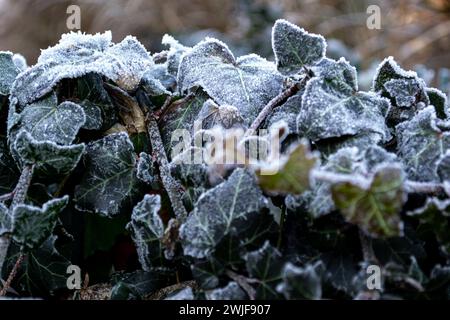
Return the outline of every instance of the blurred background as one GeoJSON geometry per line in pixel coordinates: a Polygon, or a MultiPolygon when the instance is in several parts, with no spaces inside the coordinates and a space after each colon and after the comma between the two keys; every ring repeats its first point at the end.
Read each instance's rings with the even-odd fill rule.
{"type": "Polygon", "coordinates": [[[312,32],[324,35],[329,42],[328,55],[334,58],[344,56],[360,69],[360,81],[363,88],[368,87],[375,65],[385,57],[391,55],[405,67],[418,71],[428,82],[449,92],[450,83],[450,0],[278,0],[237,0],[231,1],[213,0],[51,0],[0,0],[0,49],[21,53],[27,58],[29,64],[34,64],[41,49],[57,43],[62,33],[68,32],[66,21],[69,16],[66,12],[68,6],[74,4],[81,8],[81,30],[90,33],[112,30],[114,41],[119,41],[128,34],[134,35],[152,52],[161,50],[161,36],[166,33],[172,34],[184,44],[193,45],[206,36],[213,36],[226,42],[237,55],[254,52],[268,58],[272,57],[270,34],[273,23],[277,18],[284,18],[312,32]],[[366,25],[368,5],[379,5],[381,12],[381,30],[369,30],[366,25]]]}

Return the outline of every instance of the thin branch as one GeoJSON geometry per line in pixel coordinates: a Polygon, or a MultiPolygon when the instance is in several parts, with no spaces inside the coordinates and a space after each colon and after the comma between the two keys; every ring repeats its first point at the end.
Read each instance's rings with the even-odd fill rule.
{"type": "Polygon", "coordinates": [[[17,273],[17,272],[21,265],[25,257],[24,253],[22,252],[21,252],[12,270],[9,275],[7,280],[4,285],[1,291],[0,292],[0,296],[5,296],[7,292],[11,285],[11,284],[15,277],[17,273]]]}
{"type": "Polygon", "coordinates": [[[255,300],[256,295],[256,291],[255,290],[249,283],[249,279],[230,270],[226,270],[226,275],[236,282],[247,294],[248,295],[250,300],[255,300]]]}
{"type": "Polygon", "coordinates": [[[0,202],[2,202],[12,199],[14,196],[14,192],[9,192],[11,193],[7,193],[0,196],[0,202]]]}
{"type": "MultiPolygon", "coordinates": [[[[13,196],[11,204],[9,210],[11,211],[16,206],[24,202],[29,187],[31,183],[34,167],[34,165],[26,165],[22,170],[21,175],[15,188],[13,192],[13,196]]],[[[9,234],[5,234],[0,237],[0,275],[1,277],[3,267],[7,254],[10,242],[10,238],[9,234]]]]}
{"type": "Polygon", "coordinates": [[[300,82],[296,82],[289,86],[286,90],[282,92],[267,103],[250,126],[245,135],[246,136],[253,135],[260,126],[271,112],[275,108],[279,106],[285,102],[288,98],[296,94],[304,85],[309,78],[307,75],[300,82]]]}
{"type": "Polygon", "coordinates": [[[176,181],[172,176],[169,168],[169,164],[167,156],[164,149],[163,143],[158,126],[156,120],[153,115],[150,114],[148,117],[148,125],[147,127],[151,145],[152,145],[152,149],[156,157],[156,160],[159,166],[160,174],[163,185],[168,194],[172,207],[177,218],[181,223],[185,220],[187,216],[187,212],[182,202],[180,195],[178,183],[176,181]]]}

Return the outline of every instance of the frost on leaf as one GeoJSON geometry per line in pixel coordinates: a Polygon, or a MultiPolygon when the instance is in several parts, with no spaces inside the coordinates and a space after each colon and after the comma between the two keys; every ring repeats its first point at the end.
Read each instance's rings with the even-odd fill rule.
{"type": "Polygon", "coordinates": [[[391,56],[382,62],[377,69],[373,83],[373,90],[385,97],[390,98],[393,105],[387,116],[387,122],[392,126],[411,118],[420,106],[418,103],[421,102],[428,106],[429,100],[425,90],[425,82],[417,76],[416,72],[403,70],[391,56]]]}
{"type": "Polygon", "coordinates": [[[225,105],[218,106],[213,100],[209,99],[203,105],[199,113],[198,114],[197,121],[200,121],[203,129],[210,129],[216,126],[220,126],[226,129],[234,127],[239,127],[243,125],[244,121],[238,109],[233,106],[225,105]]]}
{"type": "Polygon", "coordinates": [[[84,156],[85,172],[80,183],[75,189],[75,200],[77,209],[84,211],[94,212],[107,217],[111,217],[119,214],[123,206],[131,204],[136,196],[139,195],[140,183],[136,176],[136,168],[135,170],[136,159],[133,146],[126,133],[115,133],[107,136],[100,140],[95,141],[87,145],[86,152],[84,156]]]}
{"type": "Polygon", "coordinates": [[[12,237],[15,242],[27,250],[31,250],[39,247],[51,234],[56,224],[60,212],[64,209],[68,202],[69,198],[68,196],[63,196],[65,197],[51,200],[45,203],[42,208],[24,204],[17,205],[12,210],[12,237]]]}
{"type": "Polygon", "coordinates": [[[298,267],[289,262],[286,263],[282,271],[282,276],[283,282],[277,286],[277,291],[283,294],[285,298],[289,300],[296,299],[315,299],[313,300],[321,299],[322,295],[321,273],[323,272],[324,264],[320,261],[314,264],[308,264],[304,267],[298,267]]]}
{"type": "Polygon", "coordinates": [[[256,183],[255,179],[250,173],[243,169],[236,169],[230,177],[224,182],[202,194],[195,205],[195,209],[191,212],[186,221],[180,228],[180,236],[185,254],[198,258],[204,258],[214,251],[215,247],[225,236],[233,234],[238,234],[246,220],[252,213],[257,213],[267,205],[267,200],[263,197],[262,193],[256,183]]]}
{"type": "Polygon", "coordinates": [[[309,33],[303,29],[285,20],[280,19],[275,22],[272,31],[272,45],[275,56],[277,68],[282,73],[288,75],[298,73],[305,66],[313,65],[321,60],[325,56],[326,48],[326,40],[320,35],[309,33]]]}
{"type": "Polygon", "coordinates": [[[267,117],[263,125],[264,128],[268,128],[280,121],[284,121],[288,124],[289,133],[297,133],[297,127],[296,118],[300,111],[302,107],[302,96],[304,92],[303,90],[288,99],[285,103],[278,107],[272,110],[272,111],[267,117]]]}
{"type": "Polygon", "coordinates": [[[341,60],[327,67],[331,70],[322,71],[323,75],[309,80],[302,98],[302,107],[297,118],[298,132],[314,141],[323,139],[355,135],[363,133],[377,133],[383,140],[387,140],[391,137],[385,124],[384,117],[389,107],[389,101],[373,93],[357,91],[356,72],[347,62],[341,60]]]}
{"type": "Polygon", "coordinates": [[[406,213],[410,216],[415,218],[419,220],[421,225],[432,230],[436,236],[437,240],[441,246],[441,248],[446,254],[450,254],[450,235],[449,231],[450,225],[449,226],[450,210],[450,200],[440,200],[436,198],[429,198],[423,207],[417,209],[413,211],[406,213]]]}
{"type": "Polygon", "coordinates": [[[183,54],[190,50],[191,48],[185,46],[179,43],[176,39],[169,35],[165,34],[162,39],[162,44],[170,47],[170,48],[167,54],[167,72],[171,75],[175,77],[177,76],[179,67],[183,54]]]}
{"type": "Polygon", "coordinates": [[[155,177],[156,173],[156,169],[154,165],[152,157],[148,154],[142,151],[139,155],[139,159],[137,165],[137,178],[146,183],[146,184],[153,185],[157,182],[157,177],[155,177]]]}
{"type": "Polygon", "coordinates": [[[310,172],[315,166],[317,161],[317,157],[311,153],[307,142],[303,140],[302,142],[291,148],[287,155],[282,155],[278,161],[272,161],[265,165],[264,166],[258,175],[259,184],[264,191],[276,194],[300,194],[304,191],[309,188],[309,180],[310,172]]]}
{"type": "Polygon", "coordinates": [[[403,187],[404,176],[400,165],[380,165],[371,179],[367,179],[349,178],[349,182],[342,182],[334,183],[331,187],[334,202],[347,221],[357,225],[366,232],[375,237],[388,237],[397,236],[402,234],[402,225],[400,212],[406,199],[406,194],[403,187]]]}
{"type": "Polygon", "coordinates": [[[110,79],[126,90],[132,90],[137,87],[145,70],[153,64],[152,58],[142,45],[133,36],[128,36],[121,42],[115,45],[111,41],[111,32],[106,32],[102,34],[90,35],[74,32],[63,35],[59,43],[55,46],[42,51],[37,64],[20,74],[12,85],[11,92],[17,98],[20,105],[24,105],[32,102],[50,92],[62,79],[77,78],[92,72],[100,74],[110,79]]]}
{"type": "Polygon", "coordinates": [[[26,106],[22,111],[17,119],[16,125],[11,130],[10,138],[19,130],[25,130],[30,133],[33,138],[39,141],[46,141],[53,142],[60,145],[68,145],[73,142],[79,130],[85,122],[86,118],[83,109],[77,104],[70,102],[64,102],[59,105],[57,103],[56,95],[52,94],[49,97],[26,106]]]}
{"type": "Polygon", "coordinates": [[[437,167],[437,173],[441,181],[448,182],[450,182],[450,150],[448,149],[447,149],[445,154],[438,160],[437,167]]]}
{"type": "Polygon", "coordinates": [[[36,171],[48,177],[65,175],[71,172],[77,165],[85,149],[85,144],[75,144],[67,146],[58,145],[51,141],[39,141],[35,139],[26,131],[21,131],[16,138],[14,148],[21,160],[22,164],[34,164],[36,171]]]}
{"type": "Polygon", "coordinates": [[[277,284],[282,280],[282,271],[284,263],[280,252],[267,241],[266,241],[260,249],[248,253],[245,257],[247,271],[250,277],[258,279],[258,285],[256,289],[256,299],[274,299],[280,297],[276,289],[277,284]]]}
{"type": "Polygon", "coordinates": [[[13,54],[10,52],[5,52],[1,51],[0,54],[0,96],[9,96],[11,86],[14,81],[20,70],[15,66],[13,59],[13,54]]]}
{"type": "Polygon", "coordinates": [[[198,44],[184,55],[179,66],[178,81],[181,92],[196,86],[201,86],[219,105],[232,105],[238,109],[247,123],[253,121],[264,106],[283,89],[283,77],[276,69],[274,64],[254,54],[243,56],[236,59],[226,45],[218,40],[208,38],[198,44]]]}
{"type": "Polygon", "coordinates": [[[131,217],[131,222],[128,223],[127,228],[131,233],[132,237],[137,249],[139,261],[144,271],[150,271],[151,267],[157,265],[161,264],[163,257],[163,250],[161,242],[164,234],[164,226],[159,214],[161,207],[160,195],[145,195],[143,200],[134,207],[131,217]]]}
{"type": "Polygon", "coordinates": [[[449,117],[449,107],[447,99],[447,96],[441,91],[437,89],[433,88],[427,88],[426,91],[428,97],[430,102],[430,105],[434,105],[437,117],[441,119],[445,119],[449,117]]]}
{"type": "Polygon", "coordinates": [[[20,174],[15,162],[10,153],[5,141],[0,140],[0,195],[11,192],[15,187],[20,174]]]}
{"type": "Polygon", "coordinates": [[[236,282],[232,281],[222,288],[219,288],[209,291],[206,292],[206,298],[209,300],[245,300],[247,299],[247,295],[245,293],[236,282]]]}
{"type": "Polygon", "coordinates": [[[420,181],[440,181],[437,172],[437,163],[443,154],[450,146],[450,133],[441,131],[436,125],[437,116],[433,107],[430,106],[420,111],[412,120],[398,124],[396,128],[397,138],[397,149],[399,157],[405,165],[405,169],[409,179],[420,181]]]}

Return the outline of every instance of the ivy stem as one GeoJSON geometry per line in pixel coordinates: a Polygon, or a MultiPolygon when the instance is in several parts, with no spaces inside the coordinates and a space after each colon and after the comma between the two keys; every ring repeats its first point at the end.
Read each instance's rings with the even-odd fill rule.
{"type": "Polygon", "coordinates": [[[11,284],[15,277],[17,273],[17,272],[21,265],[25,257],[25,254],[22,252],[20,252],[15,264],[9,275],[7,280],[5,283],[5,284],[0,292],[0,296],[5,296],[7,292],[8,289],[10,288],[11,284]]]}
{"type": "Polygon", "coordinates": [[[271,112],[275,108],[279,106],[285,102],[288,98],[296,94],[304,85],[309,78],[310,77],[306,76],[299,82],[295,82],[292,84],[285,90],[268,102],[260,112],[256,118],[252,123],[247,131],[246,130],[245,136],[249,136],[254,135],[256,131],[271,112]]]}
{"type": "Polygon", "coordinates": [[[169,168],[169,164],[167,156],[164,149],[163,143],[159,129],[156,120],[152,114],[148,114],[148,123],[147,128],[153,152],[156,157],[156,160],[159,166],[160,174],[163,185],[168,194],[170,201],[176,217],[181,223],[187,218],[187,212],[182,202],[180,195],[178,183],[176,181],[172,176],[169,168]]]}
{"type": "MultiPolygon", "coordinates": [[[[16,206],[24,202],[29,187],[31,183],[34,167],[34,165],[25,165],[22,170],[21,175],[15,188],[13,192],[12,191],[13,196],[11,204],[9,209],[10,213],[14,208],[16,206]]],[[[5,261],[10,243],[10,234],[5,234],[0,237],[0,278],[1,278],[3,266],[5,261]]]]}
{"type": "Polygon", "coordinates": [[[367,263],[377,263],[378,261],[372,247],[372,242],[371,238],[367,235],[360,229],[359,231],[359,235],[363,257],[364,261],[367,263]]]}

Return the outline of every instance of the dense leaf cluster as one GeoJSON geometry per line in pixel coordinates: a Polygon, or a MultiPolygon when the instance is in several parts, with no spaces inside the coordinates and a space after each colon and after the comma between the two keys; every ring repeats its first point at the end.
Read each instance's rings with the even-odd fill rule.
{"type": "Polygon", "coordinates": [[[56,46],[43,50],[35,66],[26,67],[21,56],[6,52],[0,52],[0,103],[3,125],[0,146],[0,222],[2,278],[6,280],[18,257],[24,258],[8,294],[46,297],[66,293],[66,267],[78,263],[94,282],[110,283],[112,299],[141,299],[178,282],[194,280],[194,284],[158,297],[172,299],[257,299],[450,298],[450,114],[446,94],[428,86],[415,72],[403,70],[392,57],[385,59],[378,68],[370,92],[358,89],[357,71],[344,57],[336,61],[327,57],[325,38],[312,34],[284,20],[277,21],[271,31],[275,63],[254,54],[236,57],[223,42],[209,38],[189,48],[167,35],[162,39],[167,50],[152,55],[132,36],[114,45],[109,32],[93,35],[73,33],[64,34],[56,46]],[[266,145],[274,143],[273,131],[281,135],[281,155],[277,158],[259,154],[257,163],[252,163],[245,144],[251,141],[266,145]],[[368,290],[366,267],[374,264],[381,268],[381,290],[368,290]],[[236,139],[239,143],[221,152],[209,137],[222,132],[227,142],[236,139]],[[100,253],[113,251],[126,262],[102,261],[103,272],[94,267],[100,253]],[[172,136],[180,128],[191,137],[182,152],[174,153],[180,141],[172,136]],[[230,152],[244,161],[238,165],[211,161],[230,152]],[[116,250],[128,240],[133,243],[132,253],[116,250]],[[257,137],[252,129],[272,129],[257,137]],[[198,154],[203,161],[190,163],[198,154]],[[198,139],[210,142],[193,146],[198,139]]]}

